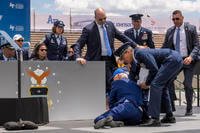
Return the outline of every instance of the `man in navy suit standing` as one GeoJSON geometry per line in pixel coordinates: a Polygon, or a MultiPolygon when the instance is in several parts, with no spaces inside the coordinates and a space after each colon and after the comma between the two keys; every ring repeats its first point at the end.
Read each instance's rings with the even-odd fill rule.
{"type": "Polygon", "coordinates": [[[123,33],[127,36],[137,43],[137,44],[151,48],[155,48],[154,43],[152,37],[152,31],[141,26],[142,22],[141,16],[142,18],[143,14],[135,14],[128,16],[132,18],[132,22],[133,28],[128,29],[123,33]]]}
{"type": "Polygon", "coordinates": [[[98,8],[94,11],[95,17],[95,21],[94,21],[83,28],[82,33],[82,34],[78,40],[77,39],[76,45],[74,49],[76,59],[79,63],[84,64],[86,63],[86,59],[88,61],[106,61],[106,91],[108,92],[110,89],[111,85],[110,80],[115,67],[117,66],[115,58],[113,54],[114,50],[114,40],[115,38],[123,42],[123,43],[128,42],[132,42],[133,47],[137,47],[137,44],[135,43],[121,32],[117,30],[113,23],[110,21],[106,21],[107,17],[105,12],[103,8],[98,8]],[[80,58],[81,56],[81,51],[86,44],[87,48],[86,54],[84,58],[80,58]]]}
{"type": "Polygon", "coordinates": [[[174,26],[173,26],[167,30],[167,32],[165,36],[165,40],[163,44],[163,48],[168,48],[173,49],[179,52],[182,57],[184,61],[184,64],[182,69],[184,74],[184,83],[183,81],[185,91],[185,95],[187,104],[186,111],[185,115],[188,116],[193,114],[192,109],[193,90],[192,86],[193,72],[199,49],[199,44],[197,31],[195,26],[188,23],[184,23],[183,20],[184,18],[181,11],[179,10],[175,10],[172,14],[172,21],[174,22],[174,26]]]}

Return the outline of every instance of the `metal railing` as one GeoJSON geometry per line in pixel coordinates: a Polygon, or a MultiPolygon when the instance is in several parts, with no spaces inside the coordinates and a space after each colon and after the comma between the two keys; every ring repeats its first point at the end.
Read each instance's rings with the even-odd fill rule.
{"type": "MultiPolygon", "coordinates": [[[[179,91],[178,92],[178,101],[180,107],[182,103],[187,104],[185,99],[182,98],[182,93],[185,93],[183,82],[178,79],[176,79],[174,83],[175,83],[175,92],[179,91]]],[[[194,88],[193,86],[193,103],[197,101],[198,101],[197,88],[194,88]]],[[[194,79],[198,80],[196,76],[193,76],[193,80],[194,79]]]]}

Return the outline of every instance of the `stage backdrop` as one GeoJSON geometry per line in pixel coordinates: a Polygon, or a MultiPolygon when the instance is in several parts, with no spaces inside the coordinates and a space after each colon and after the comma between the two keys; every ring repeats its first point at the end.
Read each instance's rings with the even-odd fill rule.
{"type": "MultiPolygon", "coordinates": [[[[12,39],[15,34],[21,34],[25,39],[25,41],[30,41],[30,0],[0,0],[0,30],[7,32],[7,33],[12,39]]],[[[2,39],[0,37],[0,44],[2,39]]]]}
{"type": "MultiPolygon", "coordinates": [[[[49,115],[50,121],[67,120],[71,120],[92,119],[105,111],[105,62],[89,62],[85,65],[81,65],[76,62],[57,62],[51,61],[43,62],[27,61],[22,63],[22,97],[47,97],[48,101],[49,109],[49,115]]],[[[0,85],[0,98],[17,98],[17,62],[1,62],[0,67],[0,85]]]]}
{"type": "MultiPolygon", "coordinates": [[[[51,14],[43,14],[36,12],[32,11],[31,20],[31,31],[51,31],[52,25],[53,27],[53,22],[54,22],[59,19],[60,20],[62,20],[65,24],[65,30],[76,30],[80,31],[84,28],[83,27],[95,20],[93,15],[71,15],[51,14]]],[[[143,23],[142,21],[142,26],[147,28],[153,31],[153,33],[164,34],[165,34],[167,29],[173,25],[173,23],[171,19],[170,12],[166,14],[168,15],[161,15],[157,16],[146,14],[142,17],[143,23]]],[[[127,29],[132,27],[132,23],[131,18],[128,17],[130,16],[107,16],[108,20],[112,21],[118,30],[123,31],[127,29]]],[[[193,16],[184,19],[185,22],[189,22],[197,27],[197,31],[200,32],[200,18],[193,16]]]]}

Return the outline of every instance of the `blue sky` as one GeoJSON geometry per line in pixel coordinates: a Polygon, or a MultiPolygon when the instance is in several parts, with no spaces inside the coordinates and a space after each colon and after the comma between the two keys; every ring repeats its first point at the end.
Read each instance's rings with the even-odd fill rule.
{"type": "Polygon", "coordinates": [[[50,13],[53,14],[51,13],[58,14],[62,14],[62,11],[60,11],[53,9],[54,1],[55,0],[31,0],[31,7],[32,11],[33,9],[38,12],[41,13],[50,13]]]}
{"type": "Polygon", "coordinates": [[[147,0],[31,0],[31,9],[34,10],[39,13],[56,14],[69,14],[69,10],[71,9],[72,13],[75,14],[93,14],[93,10],[98,7],[103,7],[106,11],[108,15],[129,15],[133,13],[145,13],[162,16],[163,15],[167,14],[171,14],[172,10],[178,9],[182,10],[184,15],[187,17],[199,17],[200,11],[200,0],[147,0]]]}

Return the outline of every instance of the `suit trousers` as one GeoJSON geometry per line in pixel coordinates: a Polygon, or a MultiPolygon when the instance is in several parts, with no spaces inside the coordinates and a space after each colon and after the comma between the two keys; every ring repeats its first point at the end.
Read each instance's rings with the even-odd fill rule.
{"type": "Polygon", "coordinates": [[[187,104],[187,106],[186,110],[188,111],[192,109],[192,105],[193,93],[192,83],[194,72],[194,68],[195,64],[190,64],[192,65],[183,65],[182,70],[184,75],[184,79],[183,83],[185,92],[185,96],[187,104]]]}
{"type": "Polygon", "coordinates": [[[116,62],[112,60],[113,57],[106,56],[102,56],[101,59],[101,60],[106,62],[105,63],[106,67],[105,65],[106,71],[106,93],[109,93],[111,88],[111,81],[113,80],[111,80],[113,72],[114,72],[116,66],[116,62]]]}

